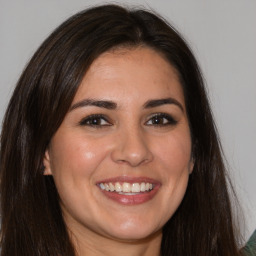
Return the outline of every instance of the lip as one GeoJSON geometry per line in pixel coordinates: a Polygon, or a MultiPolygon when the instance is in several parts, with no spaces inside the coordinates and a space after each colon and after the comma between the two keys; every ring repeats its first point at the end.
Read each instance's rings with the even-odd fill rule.
{"type": "Polygon", "coordinates": [[[161,186],[160,182],[150,178],[146,177],[139,177],[119,176],[121,177],[116,177],[102,180],[98,182],[97,183],[97,187],[98,185],[100,191],[108,198],[120,204],[125,205],[136,205],[145,203],[149,201],[154,198],[158,191],[161,186]],[[155,187],[150,191],[141,192],[137,194],[133,195],[129,195],[119,194],[115,192],[108,191],[100,189],[99,184],[102,183],[108,183],[111,182],[115,182],[124,183],[124,182],[131,183],[139,183],[143,182],[152,183],[155,187]]]}

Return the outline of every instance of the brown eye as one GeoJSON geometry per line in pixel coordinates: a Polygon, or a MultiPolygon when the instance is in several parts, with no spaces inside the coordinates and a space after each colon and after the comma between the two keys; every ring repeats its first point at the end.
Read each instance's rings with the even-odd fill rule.
{"type": "Polygon", "coordinates": [[[97,127],[105,126],[109,126],[112,124],[102,115],[91,115],[81,120],[79,124],[83,126],[95,126],[93,127],[99,126],[97,127]]]}
{"type": "Polygon", "coordinates": [[[177,121],[171,116],[167,114],[161,113],[157,114],[156,114],[149,119],[146,123],[146,125],[158,126],[173,125],[177,124],[177,121]]]}

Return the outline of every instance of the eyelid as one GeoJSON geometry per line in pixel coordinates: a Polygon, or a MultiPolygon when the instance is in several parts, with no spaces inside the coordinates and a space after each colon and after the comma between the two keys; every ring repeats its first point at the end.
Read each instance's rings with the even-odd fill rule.
{"type": "MultiPolygon", "coordinates": [[[[97,128],[104,128],[108,126],[112,126],[114,124],[113,123],[110,118],[103,114],[92,114],[83,118],[79,121],[79,125],[81,126],[85,126],[97,128]],[[100,118],[102,121],[103,119],[105,123],[102,124],[102,122],[98,123],[97,124],[97,119],[99,122],[100,118]],[[96,124],[92,122],[96,120],[96,124]]],[[[148,126],[153,126],[157,127],[166,126],[173,126],[177,124],[179,122],[170,114],[161,112],[159,113],[154,113],[149,116],[144,124],[148,126]],[[158,118],[162,120],[159,123],[154,123],[153,119],[155,118],[158,118]],[[166,120],[163,121],[163,118],[164,119],[166,120]]]]}
{"type": "Polygon", "coordinates": [[[145,123],[146,125],[153,126],[162,126],[175,125],[179,122],[170,114],[164,113],[162,112],[158,112],[160,113],[155,113],[151,115],[150,116],[146,122],[145,123]],[[167,119],[168,122],[164,124],[147,124],[150,120],[151,122],[153,118],[158,118],[156,117],[160,118],[164,118],[167,119]]]}
{"type": "Polygon", "coordinates": [[[101,114],[92,114],[90,115],[89,115],[81,119],[81,122],[80,120],[79,125],[84,126],[88,126],[100,128],[108,126],[111,126],[112,124],[110,120],[105,115],[101,114]],[[98,124],[89,124],[86,122],[92,121],[94,119],[102,119],[109,124],[102,124],[104,125],[98,124]]]}

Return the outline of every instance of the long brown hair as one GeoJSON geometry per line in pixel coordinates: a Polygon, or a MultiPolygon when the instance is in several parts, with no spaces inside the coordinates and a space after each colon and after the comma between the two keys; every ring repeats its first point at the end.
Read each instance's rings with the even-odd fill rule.
{"type": "Polygon", "coordinates": [[[222,158],[221,148],[199,68],[194,56],[184,40],[172,26],[159,16],[144,10],[135,9],[131,10],[115,5],[106,5],[92,8],[77,14],[66,21],[49,36],[34,55],[21,76],[8,106],[2,127],[0,164],[1,186],[1,214],[2,218],[1,235],[2,256],[74,256],[75,252],[63,220],[59,204],[59,198],[52,178],[43,175],[42,161],[47,145],[62,122],[68,110],[83,77],[91,64],[100,54],[118,46],[133,47],[142,45],[153,48],[166,58],[177,71],[183,88],[191,132],[195,164],[184,199],[177,211],[163,228],[163,237],[161,251],[162,255],[211,256],[234,256],[239,255],[236,243],[236,236],[234,231],[230,200],[227,187],[226,171],[222,158]]]}

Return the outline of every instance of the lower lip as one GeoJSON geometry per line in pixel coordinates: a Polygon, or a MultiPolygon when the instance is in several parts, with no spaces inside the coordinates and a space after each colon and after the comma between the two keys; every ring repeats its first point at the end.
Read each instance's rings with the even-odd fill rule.
{"type": "Polygon", "coordinates": [[[155,185],[154,189],[148,192],[142,192],[138,194],[134,195],[129,195],[119,194],[115,192],[112,192],[100,189],[103,194],[107,197],[121,204],[126,205],[136,205],[145,203],[152,199],[156,194],[158,191],[160,187],[160,185],[155,185]]]}

